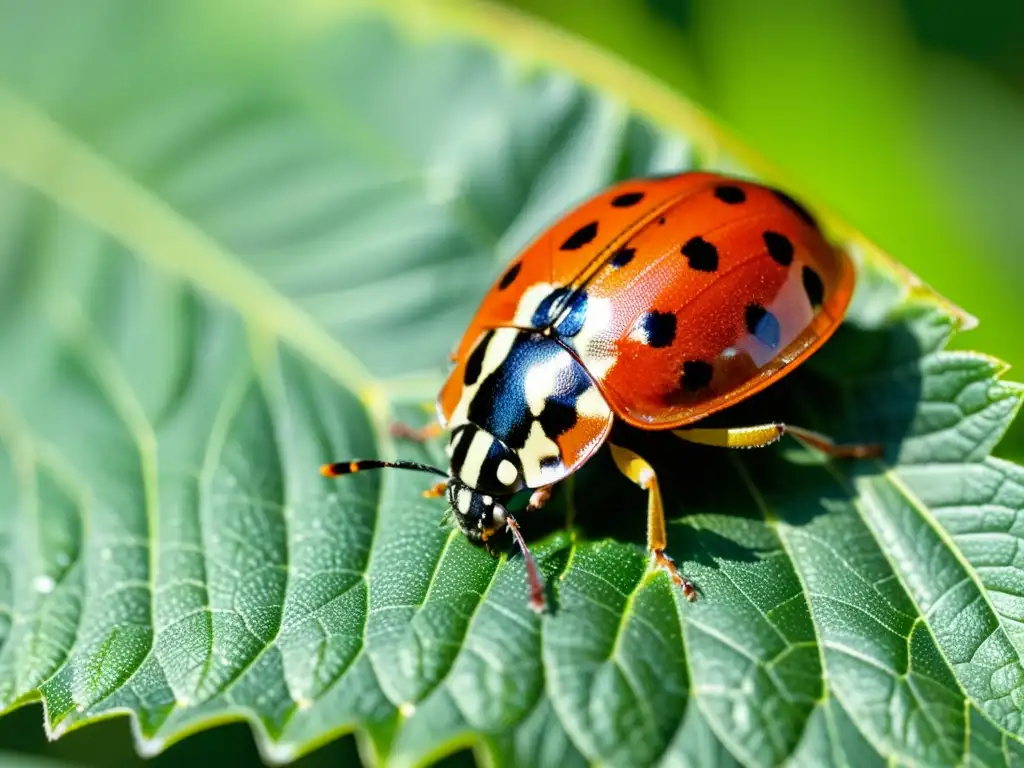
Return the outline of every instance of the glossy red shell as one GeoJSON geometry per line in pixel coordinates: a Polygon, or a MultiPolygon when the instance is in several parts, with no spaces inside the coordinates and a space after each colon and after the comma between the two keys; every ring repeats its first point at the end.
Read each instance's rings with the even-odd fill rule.
{"type": "Polygon", "coordinates": [[[616,184],[571,211],[543,233],[510,264],[488,292],[455,352],[456,367],[439,397],[441,419],[449,419],[460,398],[460,371],[482,332],[497,327],[541,327],[534,314],[541,299],[560,287],[577,296],[585,292],[583,329],[561,341],[587,368],[618,419],[649,430],[682,427],[748,397],[794,369],[832,335],[843,319],[853,291],[854,271],[848,255],[827,241],[807,212],[785,195],[758,184],[698,171],[658,179],[639,179],[616,184]]]}

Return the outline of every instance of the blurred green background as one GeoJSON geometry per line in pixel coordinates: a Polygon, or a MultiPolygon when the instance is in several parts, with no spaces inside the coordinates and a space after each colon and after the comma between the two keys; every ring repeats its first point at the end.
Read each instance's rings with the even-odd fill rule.
{"type": "MultiPolygon", "coordinates": [[[[979,318],[980,327],[955,339],[955,347],[982,350],[1014,365],[1010,378],[1024,378],[1024,342],[1019,331],[1019,293],[1024,286],[1024,1],[1015,0],[784,0],[504,0],[505,4],[538,16],[615,54],[689,96],[743,142],[793,180],[798,191],[829,206],[945,296],[979,318]]],[[[995,453],[1019,461],[1024,459],[1024,424],[1020,420],[995,453]]]]}
{"type": "MultiPolygon", "coordinates": [[[[1018,330],[1018,293],[1024,281],[1024,0],[808,0],[500,0],[505,4],[542,18],[613,53],[689,96],[746,144],[794,180],[798,192],[823,202],[953,301],[980,318],[980,327],[956,339],[955,346],[983,350],[1019,367],[1009,377],[1024,378],[1024,343],[1018,330]]],[[[3,748],[76,760],[83,765],[137,765],[124,720],[97,725],[48,746],[41,733],[41,712],[35,705],[0,720],[0,744],[3,748]]],[[[205,754],[247,763],[257,758],[246,727],[238,725],[196,737],[168,751],[157,764],[173,766],[205,754]]],[[[356,758],[352,738],[340,740],[308,759],[308,764],[347,764],[356,758]]],[[[1024,423],[1019,422],[997,452],[1008,458],[1024,461],[1024,423]]]]}

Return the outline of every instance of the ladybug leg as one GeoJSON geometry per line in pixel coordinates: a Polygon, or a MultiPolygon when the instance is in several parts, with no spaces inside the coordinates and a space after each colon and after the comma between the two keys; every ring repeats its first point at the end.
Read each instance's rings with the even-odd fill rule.
{"type": "Polygon", "coordinates": [[[778,423],[757,426],[729,428],[696,428],[681,430],[674,430],[673,434],[686,441],[698,444],[718,447],[739,448],[755,448],[764,447],[778,441],[783,435],[788,434],[804,444],[814,448],[833,458],[842,459],[860,459],[881,457],[884,448],[879,444],[850,444],[838,445],[826,436],[800,427],[778,423]]]}
{"type": "Polygon", "coordinates": [[[659,484],[654,470],[647,462],[634,452],[613,444],[609,444],[613,459],[621,472],[634,483],[648,492],[648,549],[653,555],[655,566],[665,570],[690,602],[695,601],[697,596],[696,590],[692,583],[680,574],[673,561],[664,551],[667,541],[666,525],[659,484]]]}
{"type": "Polygon", "coordinates": [[[416,442],[422,443],[439,436],[444,432],[439,422],[434,421],[421,428],[415,428],[403,423],[399,422],[394,423],[390,426],[389,431],[392,437],[409,440],[416,442]]]}

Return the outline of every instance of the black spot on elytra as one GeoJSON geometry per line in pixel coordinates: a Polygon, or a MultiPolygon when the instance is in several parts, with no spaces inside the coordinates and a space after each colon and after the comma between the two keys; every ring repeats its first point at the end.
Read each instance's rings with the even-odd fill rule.
{"type": "Polygon", "coordinates": [[[632,192],[621,194],[612,199],[611,205],[615,207],[629,207],[634,205],[643,199],[644,196],[644,192],[632,192]]]}
{"type": "Polygon", "coordinates": [[[598,229],[598,223],[594,221],[585,225],[572,234],[561,246],[561,250],[576,250],[588,244],[596,237],[598,229]]]}
{"type": "Polygon", "coordinates": [[[787,266],[791,264],[793,258],[794,248],[791,241],[784,235],[771,231],[765,231],[762,236],[765,244],[772,259],[782,266],[787,266]]]}
{"type": "Polygon", "coordinates": [[[475,384],[481,375],[483,362],[487,348],[494,335],[494,331],[492,330],[487,332],[471,353],[467,361],[464,373],[464,382],[466,386],[471,386],[475,384]]]}
{"type": "Polygon", "coordinates": [[[784,192],[780,190],[771,190],[776,198],[808,225],[817,228],[817,222],[807,209],[801,204],[784,192]]]}
{"type": "Polygon", "coordinates": [[[551,399],[549,399],[537,420],[540,424],[544,432],[549,438],[554,439],[561,435],[570,429],[577,423],[578,415],[576,408],[571,405],[551,399]]]}
{"type": "Polygon", "coordinates": [[[740,204],[746,201],[746,196],[744,192],[740,187],[732,185],[720,185],[715,188],[714,193],[716,198],[723,202],[731,205],[740,204]]]}
{"type": "Polygon", "coordinates": [[[664,216],[660,216],[657,220],[658,225],[663,225],[666,223],[666,219],[664,216]]]}
{"type": "Polygon", "coordinates": [[[501,279],[498,286],[499,290],[504,290],[510,286],[516,279],[521,269],[521,262],[516,262],[512,267],[507,270],[501,279]]]}
{"type": "Polygon", "coordinates": [[[699,271],[712,272],[716,271],[718,267],[718,252],[715,246],[699,236],[690,239],[681,247],[681,252],[687,259],[691,268],[699,271]]]}
{"type": "Polygon", "coordinates": [[[620,268],[627,265],[633,258],[635,254],[635,248],[622,247],[612,256],[611,265],[616,268],[620,268]]]}
{"type": "Polygon", "coordinates": [[[804,266],[802,273],[803,286],[810,302],[813,308],[822,305],[824,297],[824,285],[822,280],[818,273],[812,268],[808,266],[804,266]]]}
{"type": "Polygon", "coordinates": [[[701,360],[690,360],[684,362],[681,383],[682,388],[691,392],[696,391],[705,387],[710,383],[713,375],[713,367],[708,363],[701,360]]]}
{"type": "Polygon", "coordinates": [[[675,339],[677,328],[677,319],[674,314],[666,312],[650,311],[643,318],[642,322],[647,344],[654,348],[662,348],[670,346],[675,339]]]}
{"type": "Polygon", "coordinates": [[[778,349],[781,337],[781,330],[779,322],[776,316],[759,304],[749,304],[745,312],[745,320],[748,331],[760,342],[771,349],[778,349]]]}

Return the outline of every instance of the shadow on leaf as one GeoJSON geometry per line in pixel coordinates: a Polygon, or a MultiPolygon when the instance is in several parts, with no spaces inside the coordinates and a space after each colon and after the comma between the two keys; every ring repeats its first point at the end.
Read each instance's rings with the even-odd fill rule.
{"type": "MultiPolygon", "coordinates": [[[[804,525],[817,516],[848,507],[855,492],[844,478],[873,473],[898,463],[901,447],[913,426],[922,394],[920,358],[943,346],[951,330],[949,319],[929,306],[911,304],[872,322],[880,313],[877,306],[855,312],[828,343],[801,368],[759,394],[703,421],[700,426],[742,426],[782,420],[821,432],[841,443],[878,442],[885,447],[882,461],[832,461],[788,437],[766,449],[734,451],[687,444],[667,432],[647,432],[617,425],[612,439],[646,457],[659,475],[669,526],[669,552],[694,580],[703,568],[715,569],[723,562],[753,562],[778,555],[780,544],[764,521],[778,520],[794,526],[804,525]]],[[[613,539],[645,546],[647,495],[620,475],[606,450],[602,450],[575,476],[572,494],[575,527],[583,540],[613,539]]],[[[564,488],[544,513],[527,524],[531,539],[562,526],[568,505],[564,488]]]]}

